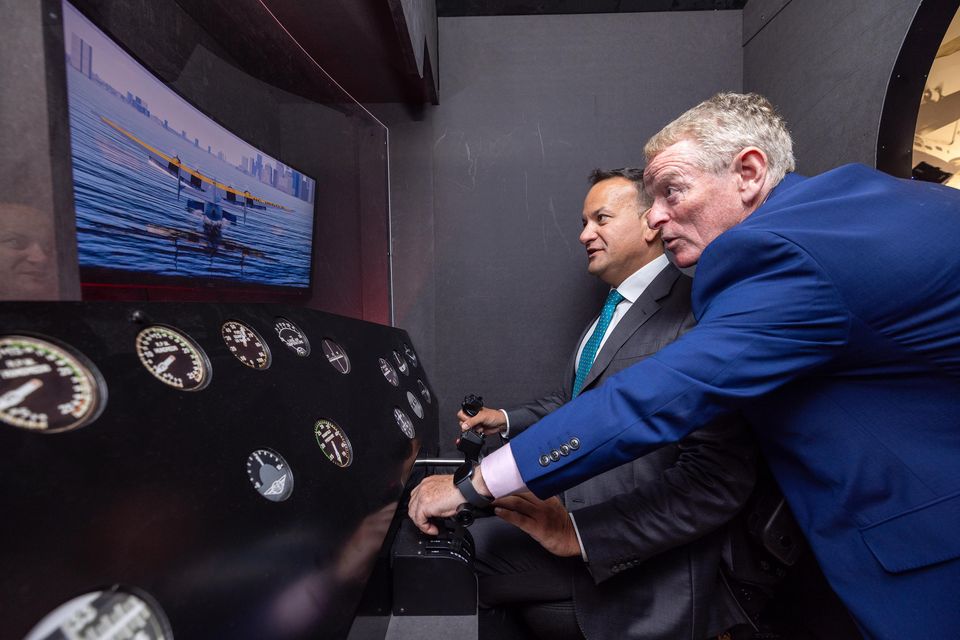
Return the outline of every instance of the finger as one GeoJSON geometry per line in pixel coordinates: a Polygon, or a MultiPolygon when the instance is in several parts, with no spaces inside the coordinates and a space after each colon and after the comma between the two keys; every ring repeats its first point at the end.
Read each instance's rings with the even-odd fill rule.
{"type": "Polygon", "coordinates": [[[469,418],[462,410],[461,410],[457,412],[456,416],[457,418],[461,423],[465,421],[469,418]]]}
{"type": "Polygon", "coordinates": [[[530,525],[533,523],[532,519],[521,513],[508,509],[500,507],[494,509],[494,514],[506,522],[524,531],[529,532],[530,525]]]}

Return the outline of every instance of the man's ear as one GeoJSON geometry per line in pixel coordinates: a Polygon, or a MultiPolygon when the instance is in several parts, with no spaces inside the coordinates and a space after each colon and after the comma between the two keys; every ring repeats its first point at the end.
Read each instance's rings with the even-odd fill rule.
{"type": "Polygon", "coordinates": [[[743,203],[749,207],[757,205],[762,199],[764,195],[764,188],[768,166],[766,154],[759,148],[750,146],[743,149],[734,157],[733,169],[739,180],[738,186],[743,203]]]}

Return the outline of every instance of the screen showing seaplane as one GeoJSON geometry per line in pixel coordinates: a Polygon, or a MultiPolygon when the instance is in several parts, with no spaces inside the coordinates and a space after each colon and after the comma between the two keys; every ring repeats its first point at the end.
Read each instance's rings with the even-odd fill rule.
{"type": "Polygon", "coordinates": [[[187,102],[122,49],[68,2],[63,3],[79,265],[99,273],[121,273],[140,283],[143,276],[181,277],[305,289],[310,283],[315,181],[240,139],[187,102]]]}

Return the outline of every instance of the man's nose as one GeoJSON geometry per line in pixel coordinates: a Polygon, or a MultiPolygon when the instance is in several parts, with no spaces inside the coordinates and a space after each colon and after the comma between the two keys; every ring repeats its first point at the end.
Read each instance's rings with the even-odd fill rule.
{"type": "Polygon", "coordinates": [[[49,254],[39,242],[31,242],[26,249],[26,258],[29,262],[36,263],[44,263],[48,261],[49,254]]]}
{"type": "Polygon", "coordinates": [[[668,219],[668,217],[663,210],[663,209],[655,205],[651,207],[646,216],[647,225],[652,229],[659,229],[668,219]]]}
{"type": "Polygon", "coordinates": [[[595,231],[591,223],[584,224],[584,226],[579,236],[579,240],[582,244],[586,245],[592,240],[596,237],[595,231]]]}

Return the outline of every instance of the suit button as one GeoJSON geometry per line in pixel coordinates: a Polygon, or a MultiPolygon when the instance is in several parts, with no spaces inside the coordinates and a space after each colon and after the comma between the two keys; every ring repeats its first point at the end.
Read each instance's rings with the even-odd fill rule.
{"type": "Polygon", "coordinates": [[[581,443],[579,439],[580,438],[574,437],[570,439],[569,443],[569,447],[574,450],[580,449],[579,448],[581,444],[581,443]]]}
{"type": "Polygon", "coordinates": [[[561,455],[565,456],[569,455],[570,451],[570,447],[566,444],[564,444],[559,447],[559,451],[561,455]]]}
{"type": "Polygon", "coordinates": [[[550,458],[546,455],[542,455],[539,459],[539,464],[543,467],[547,467],[550,463],[550,458]]]}
{"type": "Polygon", "coordinates": [[[561,455],[559,451],[557,449],[553,449],[549,455],[550,459],[555,462],[556,461],[558,461],[561,455]]]}

